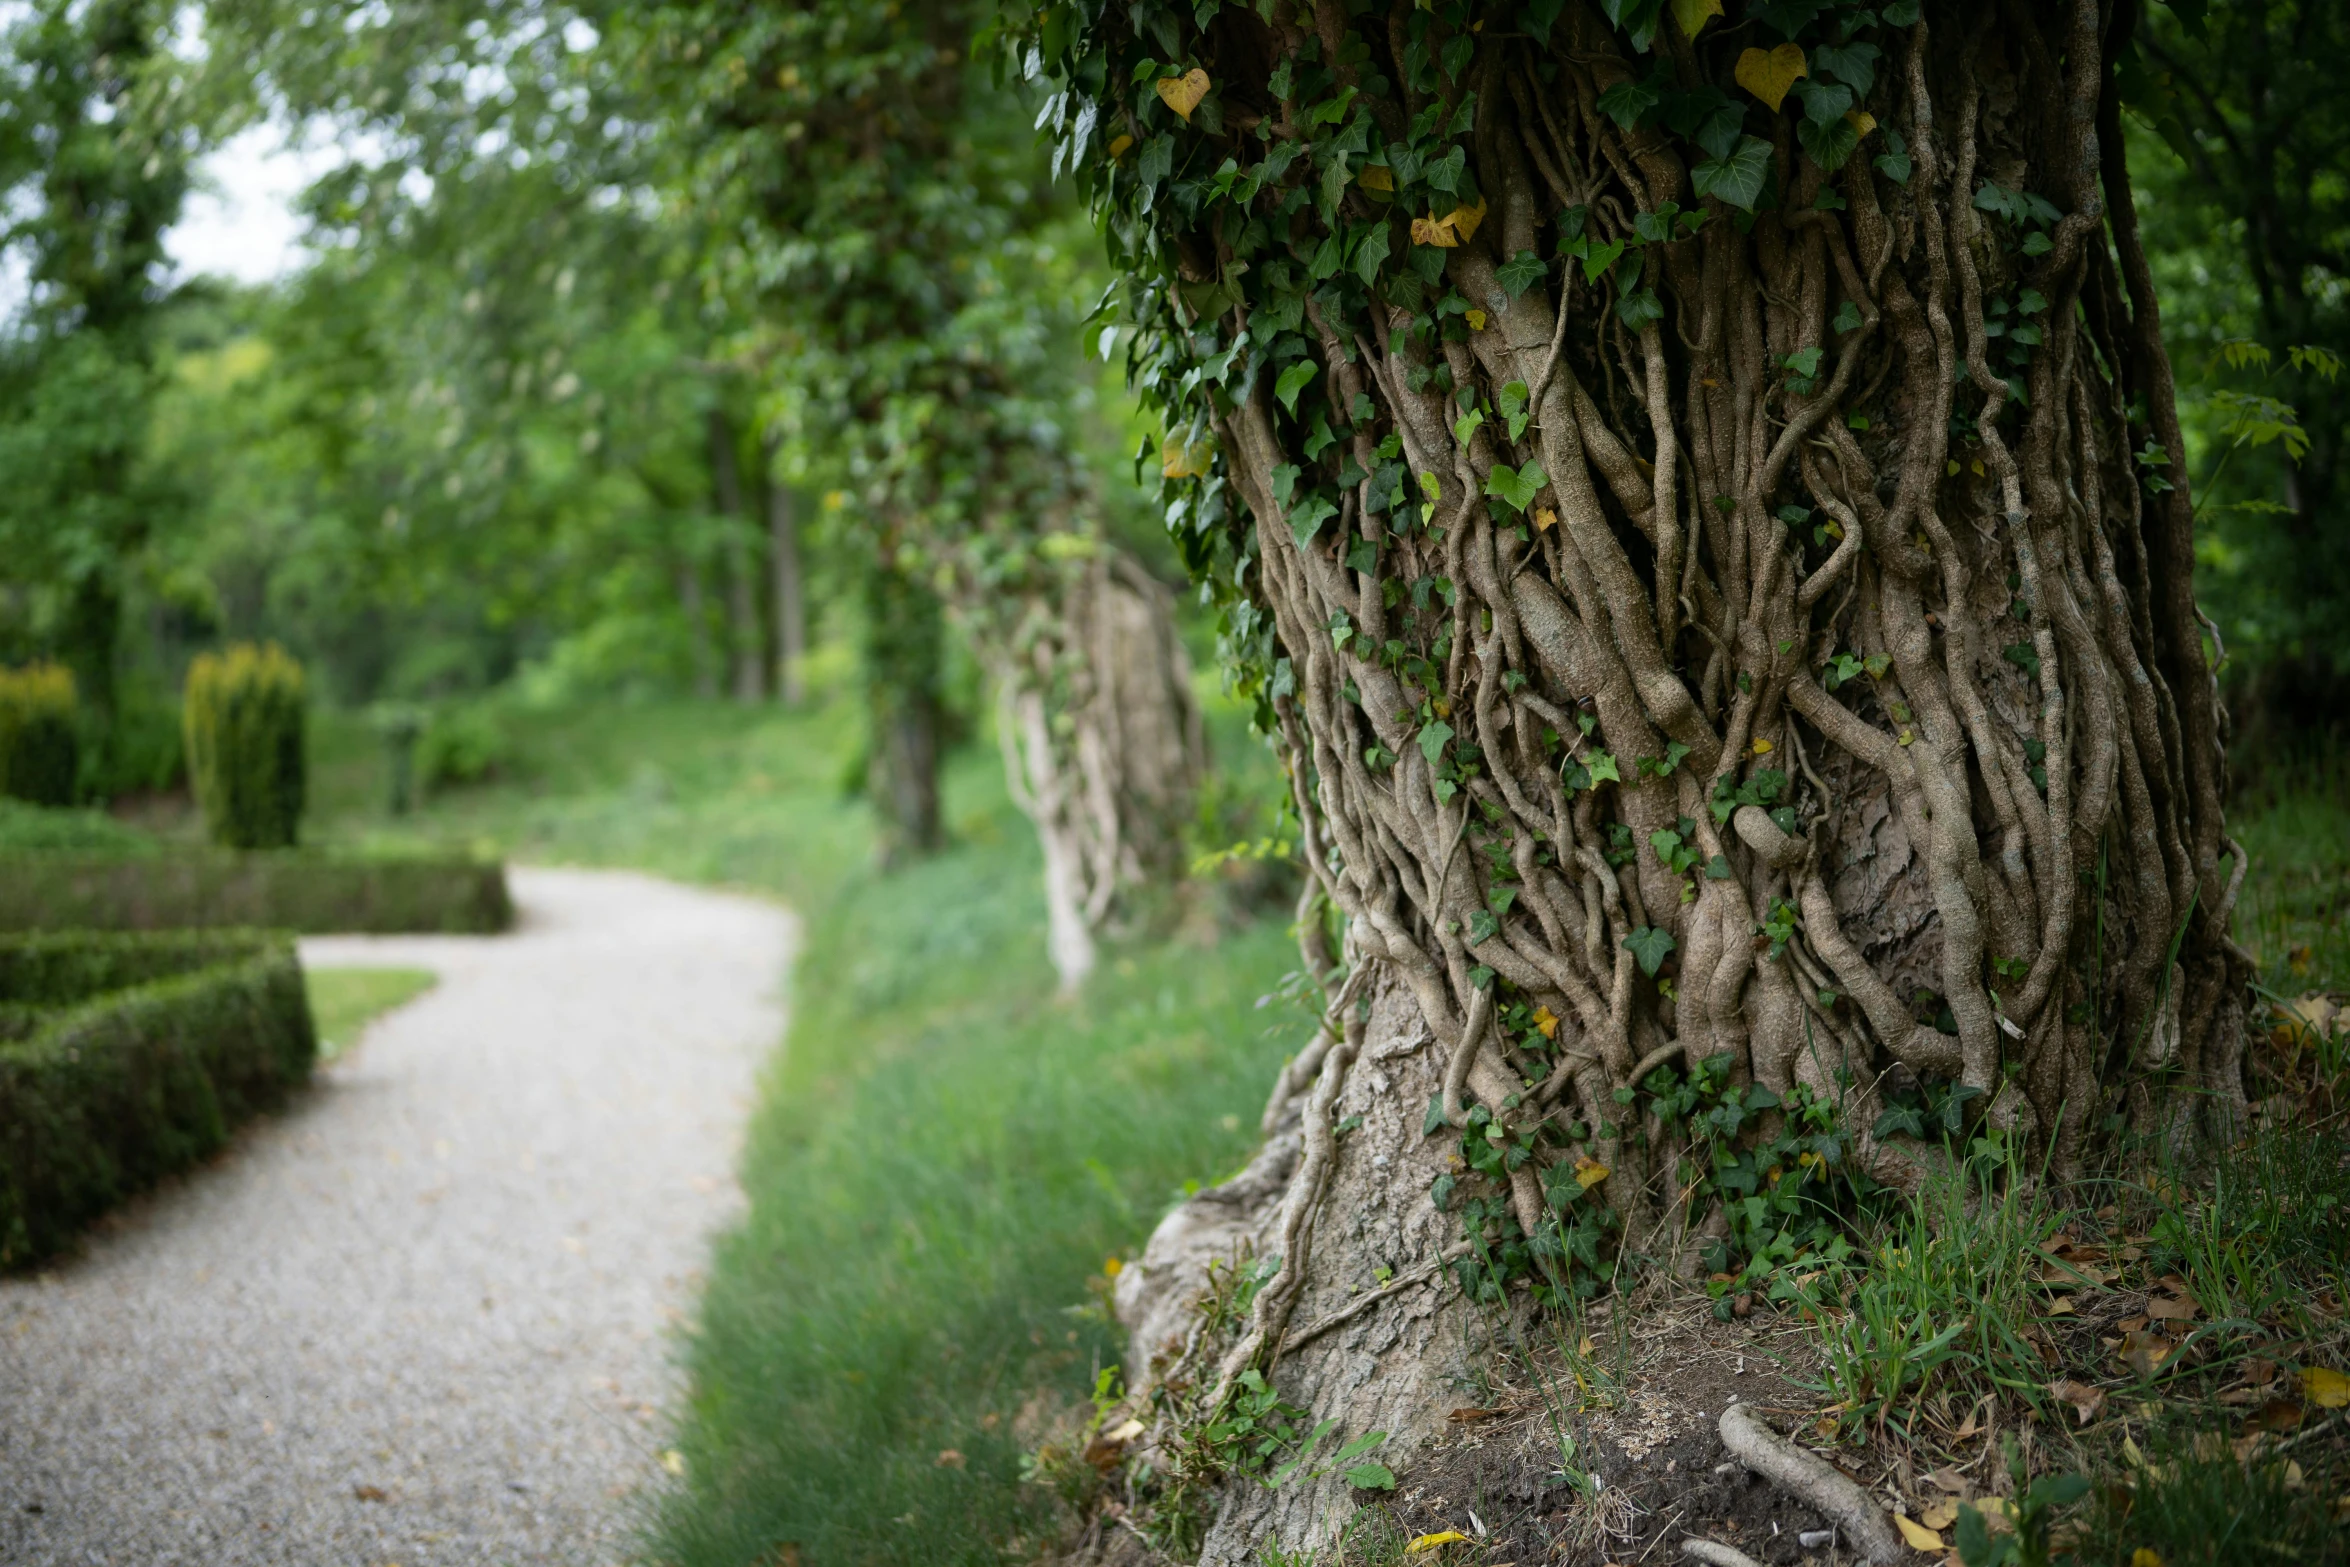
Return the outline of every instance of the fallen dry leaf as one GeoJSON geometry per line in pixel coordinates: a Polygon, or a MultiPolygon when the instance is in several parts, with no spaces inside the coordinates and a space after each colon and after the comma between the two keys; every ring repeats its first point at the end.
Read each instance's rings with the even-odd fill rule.
{"type": "Polygon", "coordinates": [[[950,1467],[959,1469],[966,1467],[967,1461],[965,1455],[958,1450],[950,1448],[939,1451],[935,1463],[935,1467],[950,1467]]]}
{"type": "Polygon", "coordinates": [[[1495,1417],[1501,1413],[1500,1409],[1488,1408],[1464,1407],[1452,1409],[1447,1418],[1452,1422],[1465,1424],[1481,1422],[1495,1417]]]}
{"type": "Polygon", "coordinates": [[[2305,1396],[2309,1402],[2323,1408],[2342,1408],[2350,1405],[2350,1378],[2338,1371],[2322,1367],[2309,1367],[2301,1370],[2298,1375],[2305,1396]]]}
{"type": "Polygon", "coordinates": [[[1457,1529],[1423,1534],[1412,1539],[1405,1547],[1406,1554],[1419,1554],[1438,1549],[1445,1545],[1466,1541],[1469,1537],[1457,1529]]]}
{"type": "Polygon", "coordinates": [[[2126,1334],[2120,1353],[2121,1357],[2137,1375],[2143,1378],[2150,1377],[2175,1351],[2176,1346],[2148,1328],[2126,1334]]]}
{"type": "Polygon", "coordinates": [[[2256,1428],[2273,1432],[2291,1431],[2303,1422],[2305,1411],[2297,1401],[2287,1398],[2269,1399],[2252,1417],[2251,1424],[2256,1428]]]}
{"type": "Polygon", "coordinates": [[[389,1501],[388,1493],[382,1488],[368,1483],[354,1486],[354,1498],[363,1502],[384,1503],[389,1501]]]}
{"type": "Polygon", "coordinates": [[[1954,1469],[1946,1467],[1928,1472],[1923,1478],[1933,1486],[1953,1496],[1963,1497],[1972,1489],[1971,1481],[1954,1469]]]}
{"type": "Polygon", "coordinates": [[[1762,101],[1775,113],[1796,80],[1809,74],[1804,53],[1798,45],[1789,41],[1767,52],[1758,48],[1747,48],[1740,56],[1733,71],[1736,83],[1762,101]]]}
{"type": "Polygon", "coordinates": [[[2073,1380],[2065,1379],[2048,1384],[2047,1391],[2075,1411],[2079,1425],[2086,1425],[2102,1410],[2106,1397],[2104,1390],[2073,1380]]]}
{"type": "Polygon", "coordinates": [[[1927,1552],[1939,1552],[1945,1547],[1939,1532],[1898,1513],[1893,1515],[1895,1524],[1910,1547],[1915,1550],[1927,1552]]]}
{"type": "Polygon", "coordinates": [[[2146,1316],[2155,1321],[2190,1321],[2200,1312],[2200,1306],[2190,1297],[2155,1295],[2149,1297],[2146,1316]]]}
{"type": "Polygon", "coordinates": [[[1944,1499],[1922,1508],[1919,1521],[1929,1528],[1939,1530],[1951,1527],[1955,1522],[1959,1505],[1955,1499],[1944,1499]]]}
{"type": "Polygon", "coordinates": [[[1196,67],[1178,77],[1161,78],[1156,84],[1157,95],[1181,118],[1188,124],[1194,110],[1210,89],[1210,79],[1203,69],[1196,67]]]}

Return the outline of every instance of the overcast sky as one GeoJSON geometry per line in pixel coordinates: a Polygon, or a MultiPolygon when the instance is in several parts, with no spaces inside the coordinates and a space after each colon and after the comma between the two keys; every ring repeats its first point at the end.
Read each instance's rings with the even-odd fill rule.
{"type": "Polygon", "coordinates": [[[266,282],[298,268],[307,257],[299,243],[302,224],[291,206],[303,188],[345,156],[338,146],[291,150],[284,126],[266,123],[239,134],[199,164],[204,187],[189,198],[181,221],[166,235],[166,248],[182,277],[208,273],[248,283],[266,282]]]}

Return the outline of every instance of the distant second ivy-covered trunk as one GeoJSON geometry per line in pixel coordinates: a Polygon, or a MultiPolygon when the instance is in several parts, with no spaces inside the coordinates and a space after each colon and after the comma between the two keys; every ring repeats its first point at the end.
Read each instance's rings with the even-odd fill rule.
{"type": "Polygon", "coordinates": [[[998,735],[1014,797],[1038,830],[1043,851],[1049,950],[1064,989],[1075,989],[1095,967],[1097,932],[1149,914],[1148,903],[1183,877],[1184,834],[1207,759],[1204,734],[1168,590],[1121,553],[1098,545],[1054,570],[1026,617],[989,640],[998,697],[998,735]]]}
{"type": "Polygon", "coordinates": [[[867,781],[876,817],[880,860],[887,867],[936,850],[942,843],[938,773],[945,715],[942,700],[943,629],[939,600],[930,588],[901,566],[876,560],[862,573],[862,654],[868,726],[867,781]]]}
{"type": "MultiPolygon", "coordinates": [[[[1283,1076],[1260,1166],[1180,1213],[1121,1284],[1136,1378],[1161,1390],[1145,1480],[1191,1495],[1220,1472],[1201,1437],[1251,1375],[1406,1461],[1451,1400],[1475,1324],[1460,1296],[1568,1298],[1648,1262],[1743,1291],[1833,1235],[1827,1218],[1866,1181],[1915,1185],[1973,1139],[2074,1178],[2118,1127],[2186,1146],[2229,1134],[2242,1114],[2245,960],[2227,932],[2246,857],[2226,834],[2218,704],[2193,595],[2193,541],[2170,374],[2121,158],[2106,9],[2093,0],[2052,7],[1594,4],[1250,7],[1046,5],[1019,56],[1046,84],[1059,155],[1094,191],[1124,274],[1134,377],[1167,422],[1171,526],[1225,606],[1235,673],[1286,741],[1308,872],[1344,921],[1348,969],[1314,1045],[1283,1076]],[[1279,1265],[1229,1335],[1191,1332],[1174,1302],[1203,1285],[1202,1248],[1246,1243],[1279,1265]]],[[[1238,1479],[1183,1547],[1220,1563],[1322,1543],[1351,1505],[1339,1475],[1273,1490],[1238,1479]]]]}

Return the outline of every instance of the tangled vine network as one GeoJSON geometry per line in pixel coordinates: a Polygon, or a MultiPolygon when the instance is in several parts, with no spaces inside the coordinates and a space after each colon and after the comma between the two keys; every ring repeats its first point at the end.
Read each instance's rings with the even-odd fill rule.
{"type": "MultiPolygon", "coordinates": [[[[1119,303],[1133,377],[1163,417],[1169,527],[1222,603],[1227,655],[1285,744],[1312,884],[1345,917],[1349,955],[1400,975],[1449,1061],[1438,1115],[1508,1148],[1493,1185],[1529,1236],[1563,1170],[1626,1222],[1670,1204],[1684,1136],[1633,1108],[1638,1091],[1709,1069],[1835,1116],[1789,1185],[1845,1168],[1912,1185],[1935,1155],[1897,1108],[1921,1097],[2071,1174],[2122,1127],[2185,1141],[2240,1111],[2245,959],[2226,933],[2246,857],[2226,838],[2221,714],[2192,585],[2192,544],[2171,381],[2123,164],[2117,73],[2134,22],[2132,0],[2032,5],[1658,0],[1059,2],[1025,16],[1012,49],[1045,90],[1057,162],[1086,184],[1128,283],[1119,303]]],[[[1295,1089],[1348,1049],[1337,1019],[1284,1080],[1295,1089]]]]}

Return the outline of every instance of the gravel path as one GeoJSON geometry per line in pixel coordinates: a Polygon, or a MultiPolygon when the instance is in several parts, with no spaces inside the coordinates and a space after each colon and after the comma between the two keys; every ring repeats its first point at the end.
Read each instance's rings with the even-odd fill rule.
{"type": "Polygon", "coordinates": [[[226,1155],[103,1224],[83,1255],[34,1278],[0,1281],[0,1562],[360,1567],[619,1562],[628,1555],[631,1495],[660,1480],[664,1413],[678,1394],[671,1335],[694,1296],[710,1232],[740,1209],[732,1171],[759,1064],[781,1035],[780,983],[796,932],[785,912],[755,901],[621,873],[521,869],[511,877],[521,923],[508,937],[320,938],[301,943],[306,963],[430,967],[443,976],[436,990],[379,1022],[283,1115],[251,1128],[226,1155]]]}

